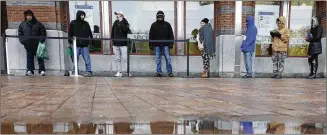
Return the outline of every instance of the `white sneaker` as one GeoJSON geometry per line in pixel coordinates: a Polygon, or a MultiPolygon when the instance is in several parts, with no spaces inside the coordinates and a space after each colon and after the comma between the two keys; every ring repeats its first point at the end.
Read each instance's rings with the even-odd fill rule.
{"type": "Polygon", "coordinates": [[[26,76],[32,76],[33,75],[31,71],[28,71],[26,74],[26,76]]]}
{"type": "Polygon", "coordinates": [[[118,73],[114,76],[118,77],[122,77],[122,72],[116,72],[118,73]]]}
{"type": "Polygon", "coordinates": [[[43,71],[41,71],[40,76],[45,76],[45,72],[43,71]]]}

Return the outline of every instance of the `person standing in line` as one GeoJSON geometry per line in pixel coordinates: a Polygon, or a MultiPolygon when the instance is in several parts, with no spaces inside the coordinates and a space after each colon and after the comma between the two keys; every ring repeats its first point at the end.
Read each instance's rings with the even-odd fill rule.
{"type": "MultiPolygon", "coordinates": [[[[115,76],[117,77],[121,77],[123,76],[122,71],[126,71],[127,63],[127,41],[112,41],[113,43],[113,50],[115,55],[115,59],[118,71],[115,76]]],[[[114,39],[127,39],[127,35],[130,29],[129,30],[129,25],[128,21],[124,18],[123,12],[115,12],[116,17],[117,19],[113,24],[112,30],[111,33],[111,38],[114,39]]]]}
{"type": "Polygon", "coordinates": [[[241,50],[243,53],[244,57],[244,61],[247,73],[246,75],[241,78],[252,78],[252,64],[253,54],[255,50],[256,40],[257,33],[257,29],[254,23],[254,17],[252,16],[247,16],[246,21],[247,28],[246,31],[246,39],[242,41],[241,50]]]}
{"type": "MultiPolygon", "coordinates": [[[[41,38],[37,39],[38,38],[25,37],[28,36],[37,36],[46,37],[46,30],[43,24],[37,20],[32,11],[27,9],[24,13],[24,21],[20,23],[18,30],[18,34],[20,43],[23,45],[26,50],[27,58],[27,69],[26,76],[30,76],[34,75],[35,66],[34,62],[34,58],[36,55],[37,50],[38,46],[39,43],[43,43],[45,42],[45,38],[41,38]]],[[[39,69],[39,73],[41,76],[45,76],[45,67],[44,60],[40,58],[38,58],[39,69]]]]}
{"type": "Polygon", "coordinates": [[[208,18],[204,18],[200,23],[201,29],[200,27],[199,33],[197,37],[198,47],[201,52],[201,54],[203,62],[203,71],[201,77],[202,78],[209,78],[210,76],[210,58],[213,58],[215,52],[214,39],[213,29],[210,23],[208,18]]]}
{"type": "MultiPolygon", "coordinates": [[[[84,11],[79,10],[76,14],[76,19],[72,21],[71,21],[68,34],[69,37],[86,38],[93,38],[93,36],[90,25],[89,24],[85,19],[86,15],[84,11]]],[[[76,43],[77,45],[77,62],[79,59],[79,57],[81,54],[85,62],[86,70],[86,74],[83,76],[88,77],[92,77],[91,62],[90,54],[89,49],[89,45],[91,45],[91,40],[89,40],[77,39],[76,43]]],[[[69,44],[73,44],[73,40],[69,39],[69,44]]]]}
{"type": "Polygon", "coordinates": [[[284,70],[284,65],[285,59],[287,56],[287,52],[289,41],[290,36],[290,32],[288,28],[286,28],[286,18],[282,16],[276,20],[277,26],[278,24],[278,29],[270,32],[270,33],[272,37],[272,44],[273,42],[272,48],[272,52],[273,70],[273,76],[271,76],[271,78],[282,79],[282,75],[284,70]]]}
{"type": "MultiPolygon", "coordinates": [[[[158,11],[156,15],[156,22],[154,22],[151,26],[149,34],[149,40],[174,40],[173,30],[170,24],[164,20],[165,18],[165,16],[163,11],[158,11]]],[[[174,42],[164,42],[160,43],[156,42],[150,42],[149,45],[150,49],[153,50],[155,49],[156,55],[156,64],[157,68],[155,77],[162,77],[161,62],[161,55],[163,51],[164,56],[166,60],[166,66],[168,74],[169,77],[173,77],[171,61],[170,52],[169,50],[173,48],[174,42]]]]}
{"type": "Polygon", "coordinates": [[[316,75],[318,67],[318,55],[322,53],[322,45],[321,41],[323,30],[322,26],[320,25],[319,24],[318,19],[315,17],[314,16],[311,20],[311,28],[310,32],[306,38],[306,39],[309,43],[310,41],[307,54],[308,56],[308,61],[310,68],[310,74],[305,78],[310,79],[316,79],[316,75]]]}

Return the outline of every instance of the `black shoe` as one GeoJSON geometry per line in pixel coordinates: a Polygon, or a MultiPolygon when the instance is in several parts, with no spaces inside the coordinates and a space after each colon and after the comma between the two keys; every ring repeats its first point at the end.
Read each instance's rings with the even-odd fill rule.
{"type": "Polygon", "coordinates": [[[316,74],[314,74],[308,77],[306,78],[309,79],[316,79],[316,74]]]}
{"type": "Polygon", "coordinates": [[[173,77],[175,76],[171,73],[169,73],[168,75],[169,77],[173,77]]]}
{"type": "Polygon", "coordinates": [[[241,77],[243,78],[252,78],[252,76],[245,75],[243,76],[241,77]]]}
{"type": "Polygon", "coordinates": [[[278,75],[277,77],[276,75],[276,79],[282,79],[282,76],[278,75]]]}
{"type": "Polygon", "coordinates": [[[313,74],[314,73],[310,73],[309,75],[304,78],[308,78],[312,76],[313,74]]]}
{"type": "Polygon", "coordinates": [[[279,75],[274,75],[272,76],[271,77],[271,78],[275,78],[279,75]]]}
{"type": "Polygon", "coordinates": [[[154,77],[162,77],[162,73],[156,73],[154,77]]]}

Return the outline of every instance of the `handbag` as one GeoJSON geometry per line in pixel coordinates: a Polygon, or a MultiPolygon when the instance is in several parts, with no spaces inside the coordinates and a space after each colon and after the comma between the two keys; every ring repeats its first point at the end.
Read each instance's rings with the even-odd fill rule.
{"type": "Polygon", "coordinates": [[[199,37],[200,37],[198,33],[196,40],[197,38],[198,48],[199,50],[203,50],[204,46],[202,42],[201,44],[199,37]]]}

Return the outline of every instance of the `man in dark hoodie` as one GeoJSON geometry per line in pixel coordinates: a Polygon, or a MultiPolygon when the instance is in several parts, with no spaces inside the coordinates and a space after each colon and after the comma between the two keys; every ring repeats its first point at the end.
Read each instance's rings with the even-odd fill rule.
{"type": "MultiPolygon", "coordinates": [[[[39,43],[43,43],[45,42],[45,38],[37,38],[27,37],[30,36],[37,36],[46,37],[46,30],[43,24],[38,21],[31,10],[26,10],[24,13],[24,21],[19,25],[18,34],[20,43],[25,46],[27,57],[27,70],[26,75],[29,76],[34,75],[35,66],[34,63],[34,58],[36,54],[38,46],[39,43]]],[[[44,60],[42,59],[36,59],[38,60],[39,68],[39,74],[42,76],[46,75],[45,74],[45,69],[44,60]]]]}
{"type": "Polygon", "coordinates": [[[252,78],[252,61],[253,55],[255,48],[256,43],[257,29],[255,25],[254,24],[254,17],[252,16],[247,16],[246,21],[247,28],[246,33],[246,38],[247,39],[243,40],[241,47],[241,51],[243,52],[244,56],[244,61],[247,73],[246,75],[241,78],[252,78]]]}
{"type": "MultiPolygon", "coordinates": [[[[173,30],[170,24],[164,20],[165,16],[163,12],[164,11],[158,11],[156,15],[156,19],[157,19],[151,26],[149,35],[149,39],[152,40],[174,40],[173,30]]],[[[174,42],[164,42],[160,43],[156,42],[150,42],[149,45],[150,45],[150,49],[153,50],[155,49],[156,54],[156,58],[157,72],[155,76],[156,77],[162,77],[161,62],[161,58],[162,50],[166,60],[166,66],[168,74],[169,77],[173,77],[172,70],[171,60],[170,56],[170,52],[169,50],[173,48],[174,42]]]]}
{"type": "MultiPolygon", "coordinates": [[[[91,28],[88,22],[84,20],[86,16],[85,12],[78,10],[76,16],[76,20],[71,21],[68,34],[69,37],[90,38],[93,38],[91,28]]],[[[86,40],[78,39],[76,40],[77,48],[77,62],[81,54],[85,62],[86,70],[87,73],[83,76],[87,77],[91,77],[92,75],[91,64],[91,60],[88,46],[91,45],[91,40],[86,40]]],[[[69,43],[71,44],[74,42],[70,38],[69,43]]]]}

